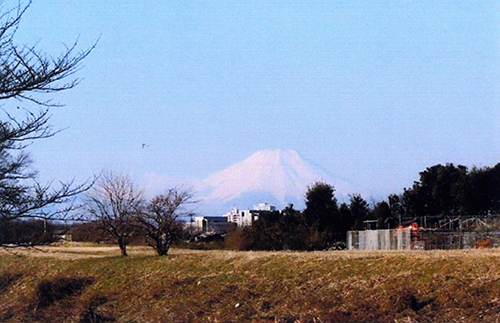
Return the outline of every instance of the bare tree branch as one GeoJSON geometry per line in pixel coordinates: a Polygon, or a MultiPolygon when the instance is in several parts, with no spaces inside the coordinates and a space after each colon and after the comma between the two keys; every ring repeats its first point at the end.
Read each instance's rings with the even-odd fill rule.
{"type": "Polygon", "coordinates": [[[41,94],[54,93],[73,88],[80,80],[71,77],[81,68],[81,61],[89,55],[95,45],[84,51],[77,51],[78,40],[56,57],[49,56],[38,50],[35,46],[21,45],[15,44],[15,36],[23,16],[31,4],[30,0],[25,6],[19,2],[16,7],[6,10],[0,9],[0,35],[0,101],[11,99],[26,100],[36,103],[44,109],[37,113],[25,110],[26,116],[23,120],[4,110],[6,117],[0,119],[0,246],[32,246],[50,241],[47,229],[47,221],[61,221],[73,218],[72,213],[78,206],[75,202],[76,197],[90,188],[94,181],[78,184],[73,182],[40,184],[36,179],[37,172],[32,169],[32,160],[24,148],[37,140],[51,137],[58,132],[53,130],[49,124],[50,115],[47,107],[56,105],[49,99],[40,99],[41,94]],[[13,229],[18,227],[33,228],[32,233],[20,235],[13,229]],[[42,231],[37,227],[43,222],[42,231]]]}
{"type": "Polygon", "coordinates": [[[82,67],[81,63],[94,49],[96,44],[83,51],[77,51],[78,39],[70,46],[66,46],[65,50],[57,57],[48,56],[36,48],[36,46],[18,45],[14,44],[14,38],[22,17],[31,4],[31,2],[22,8],[20,4],[17,8],[8,11],[0,16],[0,100],[15,98],[28,100],[43,106],[57,106],[49,100],[41,100],[33,95],[37,93],[52,93],[74,88],[79,82],[78,78],[68,79],[82,67]]]}

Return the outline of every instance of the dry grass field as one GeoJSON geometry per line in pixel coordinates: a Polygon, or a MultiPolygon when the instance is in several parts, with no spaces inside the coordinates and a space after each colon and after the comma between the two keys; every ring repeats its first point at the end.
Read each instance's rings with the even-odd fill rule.
{"type": "Polygon", "coordinates": [[[158,257],[145,247],[131,248],[130,257],[121,258],[117,248],[87,245],[70,244],[39,249],[17,251],[16,255],[0,250],[0,322],[302,322],[498,322],[500,313],[500,250],[385,252],[250,252],[173,250],[168,257],[158,257]]]}

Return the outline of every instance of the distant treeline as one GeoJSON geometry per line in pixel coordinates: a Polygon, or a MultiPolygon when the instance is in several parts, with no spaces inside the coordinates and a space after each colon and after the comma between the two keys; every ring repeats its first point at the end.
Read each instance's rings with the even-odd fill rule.
{"type": "MultiPolygon", "coordinates": [[[[382,201],[369,203],[359,194],[352,194],[348,203],[339,203],[335,197],[335,187],[329,183],[317,182],[307,189],[305,197],[306,208],[302,211],[297,210],[291,205],[281,211],[262,212],[252,226],[237,228],[227,234],[223,242],[219,239],[204,243],[188,243],[187,247],[206,248],[224,248],[244,250],[311,250],[340,249],[345,247],[346,232],[350,230],[377,229],[390,229],[401,225],[406,226],[415,221],[422,225],[422,219],[426,219],[426,226],[436,225],[441,219],[465,216],[494,217],[500,213],[500,163],[493,167],[471,168],[449,164],[432,166],[421,172],[419,180],[399,194],[392,194],[382,201]]],[[[0,244],[31,245],[45,244],[57,240],[66,230],[49,222],[36,220],[30,221],[0,221],[0,244]]],[[[177,208],[172,208],[172,212],[157,213],[157,208],[126,209],[129,214],[156,214],[158,222],[154,227],[161,242],[166,235],[162,232],[169,232],[169,244],[176,241],[189,241],[194,233],[177,230],[179,223],[175,224],[177,217],[177,208]]],[[[73,226],[69,232],[75,241],[116,242],[116,238],[106,230],[106,221],[98,217],[99,220],[73,226]]],[[[137,217],[133,216],[129,221],[123,223],[122,227],[131,228],[124,243],[151,243],[141,225],[137,225],[137,217]]],[[[182,200],[179,206],[186,202],[182,200]]]]}
{"type": "Polygon", "coordinates": [[[337,203],[334,186],[327,183],[316,183],[308,188],[306,195],[306,209],[302,212],[295,210],[292,204],[281,212],[269,212],[261,215],[257,221],[250,227],[241,228],[229,234],[226,245],[245,250],[318,250],[344,247],[347,231],[371,228],[387,229],[409,224],[425,217],[431,225],[433,220],[444,217],[471,216],[469,215],[489,217],[500,213],[500,163],[493,167],[473,168],[469,169],[465,166],[449,164],[432,166],[421,172],[419,181],[414,182],[411,188],[406,188],[401,194],[391,194],[385,200],[370,204],[358,194],[351,195],[349,203],[337,203]]]}
{"type": "Polygon", "coordinates": [[[47,244],[57,241],[57,237],[65,233],[65,226],[56,224],[52,222],[41,220],[15,220],[7,221],[0,218],[0,245],[8,246],[12,245],[19,246],[31,246],[47,244]]]}

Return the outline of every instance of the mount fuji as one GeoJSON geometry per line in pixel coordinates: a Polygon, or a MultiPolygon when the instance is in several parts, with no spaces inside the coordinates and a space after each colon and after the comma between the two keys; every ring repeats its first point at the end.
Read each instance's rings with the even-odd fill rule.
{"type": "Polygon", "coordinates": [[[199,194],[199,210],[212,215],[228,212],[231,208],[248,209],[258,203],[264,202],[272,204],[279,208],[283,208],[292,203],[297,210],[305,207],[305,194],[308,187],[319,181],[325,182],[335,187],[335,196],[341,201],[347,200],[347,194],[362,193],[355,185],[331,175],[326,171],[303,158],[295,150],[272,150],[268,149],[256,152],[242,161],[208,177],[199,184],[196,190],[199,194]]]}

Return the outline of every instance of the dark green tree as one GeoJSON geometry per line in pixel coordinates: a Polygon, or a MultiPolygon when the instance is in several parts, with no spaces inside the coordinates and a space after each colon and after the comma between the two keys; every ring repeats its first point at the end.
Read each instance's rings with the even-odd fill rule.
{"type": "Polygon", "coordinates": [[[392,216],[391,211],[389,204],[385,201],[377,202],[373,210],[373,214],[374,218],[378,220],[378,224],[379,228],[385,228],[387,229],[393,227],[393,223],[395,222],[392,216]]]}
{"type": "Polygon", "coordinates": [[[308,250],[312,249],[313,241],[312,243],[311,238],[314,234],[313,229],[307,226],[305,220],[303,213],[293,208],[293,205],[289,205],[281,212],[282,216],[283,230],[284,231],[283,248],[287,250],[308,250]]]}
{"type": "Polygon", "coordinates": [[[315,248],[320,249],[330,247],[339,237],[344,241],[346,236],[342,237],[342,222],[340,218],[337,201],[334,195],[335,190],[332,185],[322,182],[316,182],[308,190],[306,194],[306,208],[304,212],[305,221],[308,226],[317,230],[319,234],[319,241],[315,248]]]}
{"type": "Polygon", "coordinates": [[[405,207],[403,203],[403,200],[402,195],[392,194],[388,196],[388,198],[391,215],[393,216],[395,220],[397,225],[401,224],[401,220],[405,213],[405,207]]]}
{"type": "Polygon", "coordinates": [[[244,233],[245,245],[248,250],[283,250],[285,234],[284,233],[283,217],[279,211],[268,211],[270,212],[261,213],[256,221],[249,227],[245,228],[244,233]]]}
{"type": "Polygon", "coordinates": [[[474,167],[469,173],[468,180],[468,190],[465,196],[466,205],[465,208],[468,214],[481,215],[485,215],[498,214],[500,211],[500,163],[492,167],[478,168],[474,167]]]}
{"type": "Polygon", "coordinates": [[[456,166],[451,163],[446,165],[436,165],[428,168],[424,171],[420,173],[420,180],[414,183],[413,188],[405,190],[403,195],[404,203],[408,206],[407,215],[415,216],[434,215],[458,215],[467,212],[464,202],[467,194],[467,168],[464,166],[456,166]]]}
{"type": "Polygon", "coordinates": [[[345,240],[347,232],[355,229],[356,221],[352,214],[348,204],[344,203],[342,203],[339,208],[340,224],[340,228],[339,226],[338,233],[339,237],[342,237],[342,239],[339,238],[338,240],[341,241],[345,240]]]}
{"type": "MultiPolygon", "coordinates": [[[[320,239],[320,235],[316,227],[307,226],[303,213],[293,208],[293,205],[289,205],[282,212],[278,211],[262,212],[257,219],[252,225],[241,230],[237,230],[234,234],[239,235],[243,241],[240,244],[244,250],[309,250],[318,249],[318,245],[321,243],[320,239]]],[[[234,236],[229,239],[234,239],[234,236]]]]}
{"type": "Polygon", "coordinates": [[[355,221],[356,225],[356,229],[365,229],[366,225],[364,221],[368,220],[370,212],[368,203],[358,194],[355,194],[350,197],[350,203],[349,207],[352,217],[355,221]]]}

